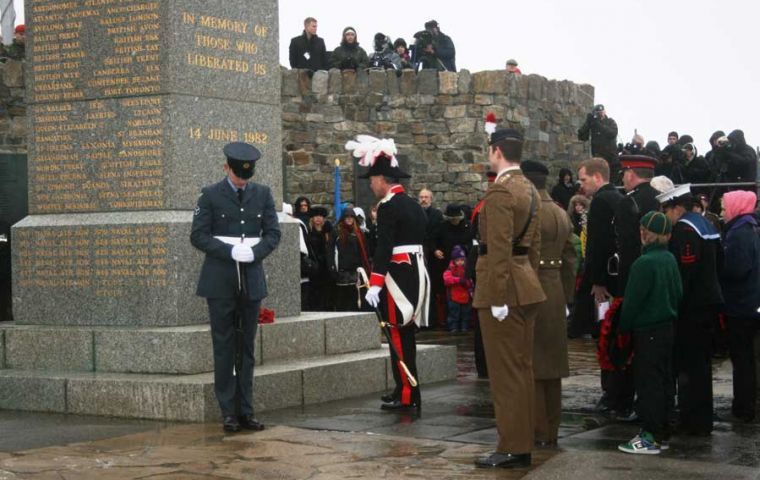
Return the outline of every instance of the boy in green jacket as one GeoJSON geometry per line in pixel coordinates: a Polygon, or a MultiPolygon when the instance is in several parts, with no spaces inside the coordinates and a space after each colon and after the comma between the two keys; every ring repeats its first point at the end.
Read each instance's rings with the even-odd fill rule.
{"type": "Polygon", "coordinates": [[[627,443],[619,445],[618,449],[626,453],[643,454],[659,454],[667,433],[668,392],[673,389],[668,385],[672,380],[673,323],[677,316],[682,294],[682,284],[677,263],[668,247],[672,226],[665,214],[652,211],[642,217],[640,229],[643,253],[632,265],[625,291],[619,327],[619,333],[632,332],[634,381],[638,397],[637,412],[642,422],[642,431],[627,443]]]}

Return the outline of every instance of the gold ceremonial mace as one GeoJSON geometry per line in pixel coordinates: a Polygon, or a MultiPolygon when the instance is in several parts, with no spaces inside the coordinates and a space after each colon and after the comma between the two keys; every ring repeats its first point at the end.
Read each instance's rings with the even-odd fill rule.
{"type": "MultiPolygon", "coordinates": [[[[401,358],[398,351],[392,341],[391,337],[390,328],[396,328],[385,321],[379,308],[375,305],[374,310],[376,314],[380,328],[384,333],[390,349],[396,356],[400,368],[404,373],[412,387],[417,387],[418,383],[416,379],[412,374],[405,363],[401,358]]],[[[357,268],[358,273],[357,278],[357,287],[370,289],[370,287],[366,273],[362,267],[357,268]]]]}

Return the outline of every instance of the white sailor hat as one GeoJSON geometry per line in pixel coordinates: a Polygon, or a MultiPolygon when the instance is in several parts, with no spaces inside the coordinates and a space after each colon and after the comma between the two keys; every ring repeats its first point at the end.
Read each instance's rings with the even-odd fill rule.
{"type": "Polygon", "coordinates": [[[691,183],[680,185],[661,194],[656,197],[660,204],[663,204],[686,196],[691,194],[691,183]]]}

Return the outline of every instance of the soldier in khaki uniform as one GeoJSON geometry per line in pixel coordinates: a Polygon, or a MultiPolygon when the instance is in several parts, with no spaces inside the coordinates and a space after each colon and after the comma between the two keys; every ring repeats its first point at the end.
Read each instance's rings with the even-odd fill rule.
{"type": "Polygon", "coordinates": [[[512,128],[494,131],[489,142],[489,162],[492,170],[498,172],[495,182],[488,188],[480,215],[479,231],[480,235],[479,256],[476,268],[477,281],[473,305],[478,309],[495,411],[499,441],[496,452],[489,456],[476,460],[476,466],[486,468],[509,468],[530,466],[534,440],[534,425],[533,330],[539,303],[546,299],[537,275],[540,253],[540,227],[539,223],[540,199],[536,190],[519,168],[522,152],[523,136],[512,128]]]}
{"type": "Polygon", "coordinates": [[[566,304],[572,302],[575,291],[575,264],[576,254],[571,239],[573,227],[567,212],[554,203],[546,189],[546,181],[549,171],[545,165],[531,160],[522,162],[521,168],[526,177],[536,186],[541,199],[540,221],[541,233],[540,260],[538,276],[548,300],[539,304],[534,331],[534,341],[533,362],[535,389],[535,445],[540,448],[556,448],[561,414],[561,378],[569,376],[566,316],[566,304]]]}

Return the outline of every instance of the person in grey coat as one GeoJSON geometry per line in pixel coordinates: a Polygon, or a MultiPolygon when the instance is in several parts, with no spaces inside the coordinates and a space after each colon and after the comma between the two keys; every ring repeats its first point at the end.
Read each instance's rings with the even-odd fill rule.
{"type": "Polygon", "coordinates": [[[195,209],[190,238],[192,245],[206,254],[201,272],[196,294],[207,299],[213,344],[215,392],[222,414],[224,430],[234,432],[242,429],[261,430],[265,427],[254,417],[252,391],[253,387],[254,345],[261,302],[268,294],[262,261],[277,248],[281,235],[272,195],[268,186],[249,182],[254,173],[255,165],[261,154],[254,146],[240,142],[225,145],[224,153],[227,158],[224,168],[227,177],[218,183],[203,188],[195,209]],[[243,336],[242,347],[242,366],[234,375],[236,352],[235,318],[241,315],[243,336]]]}

